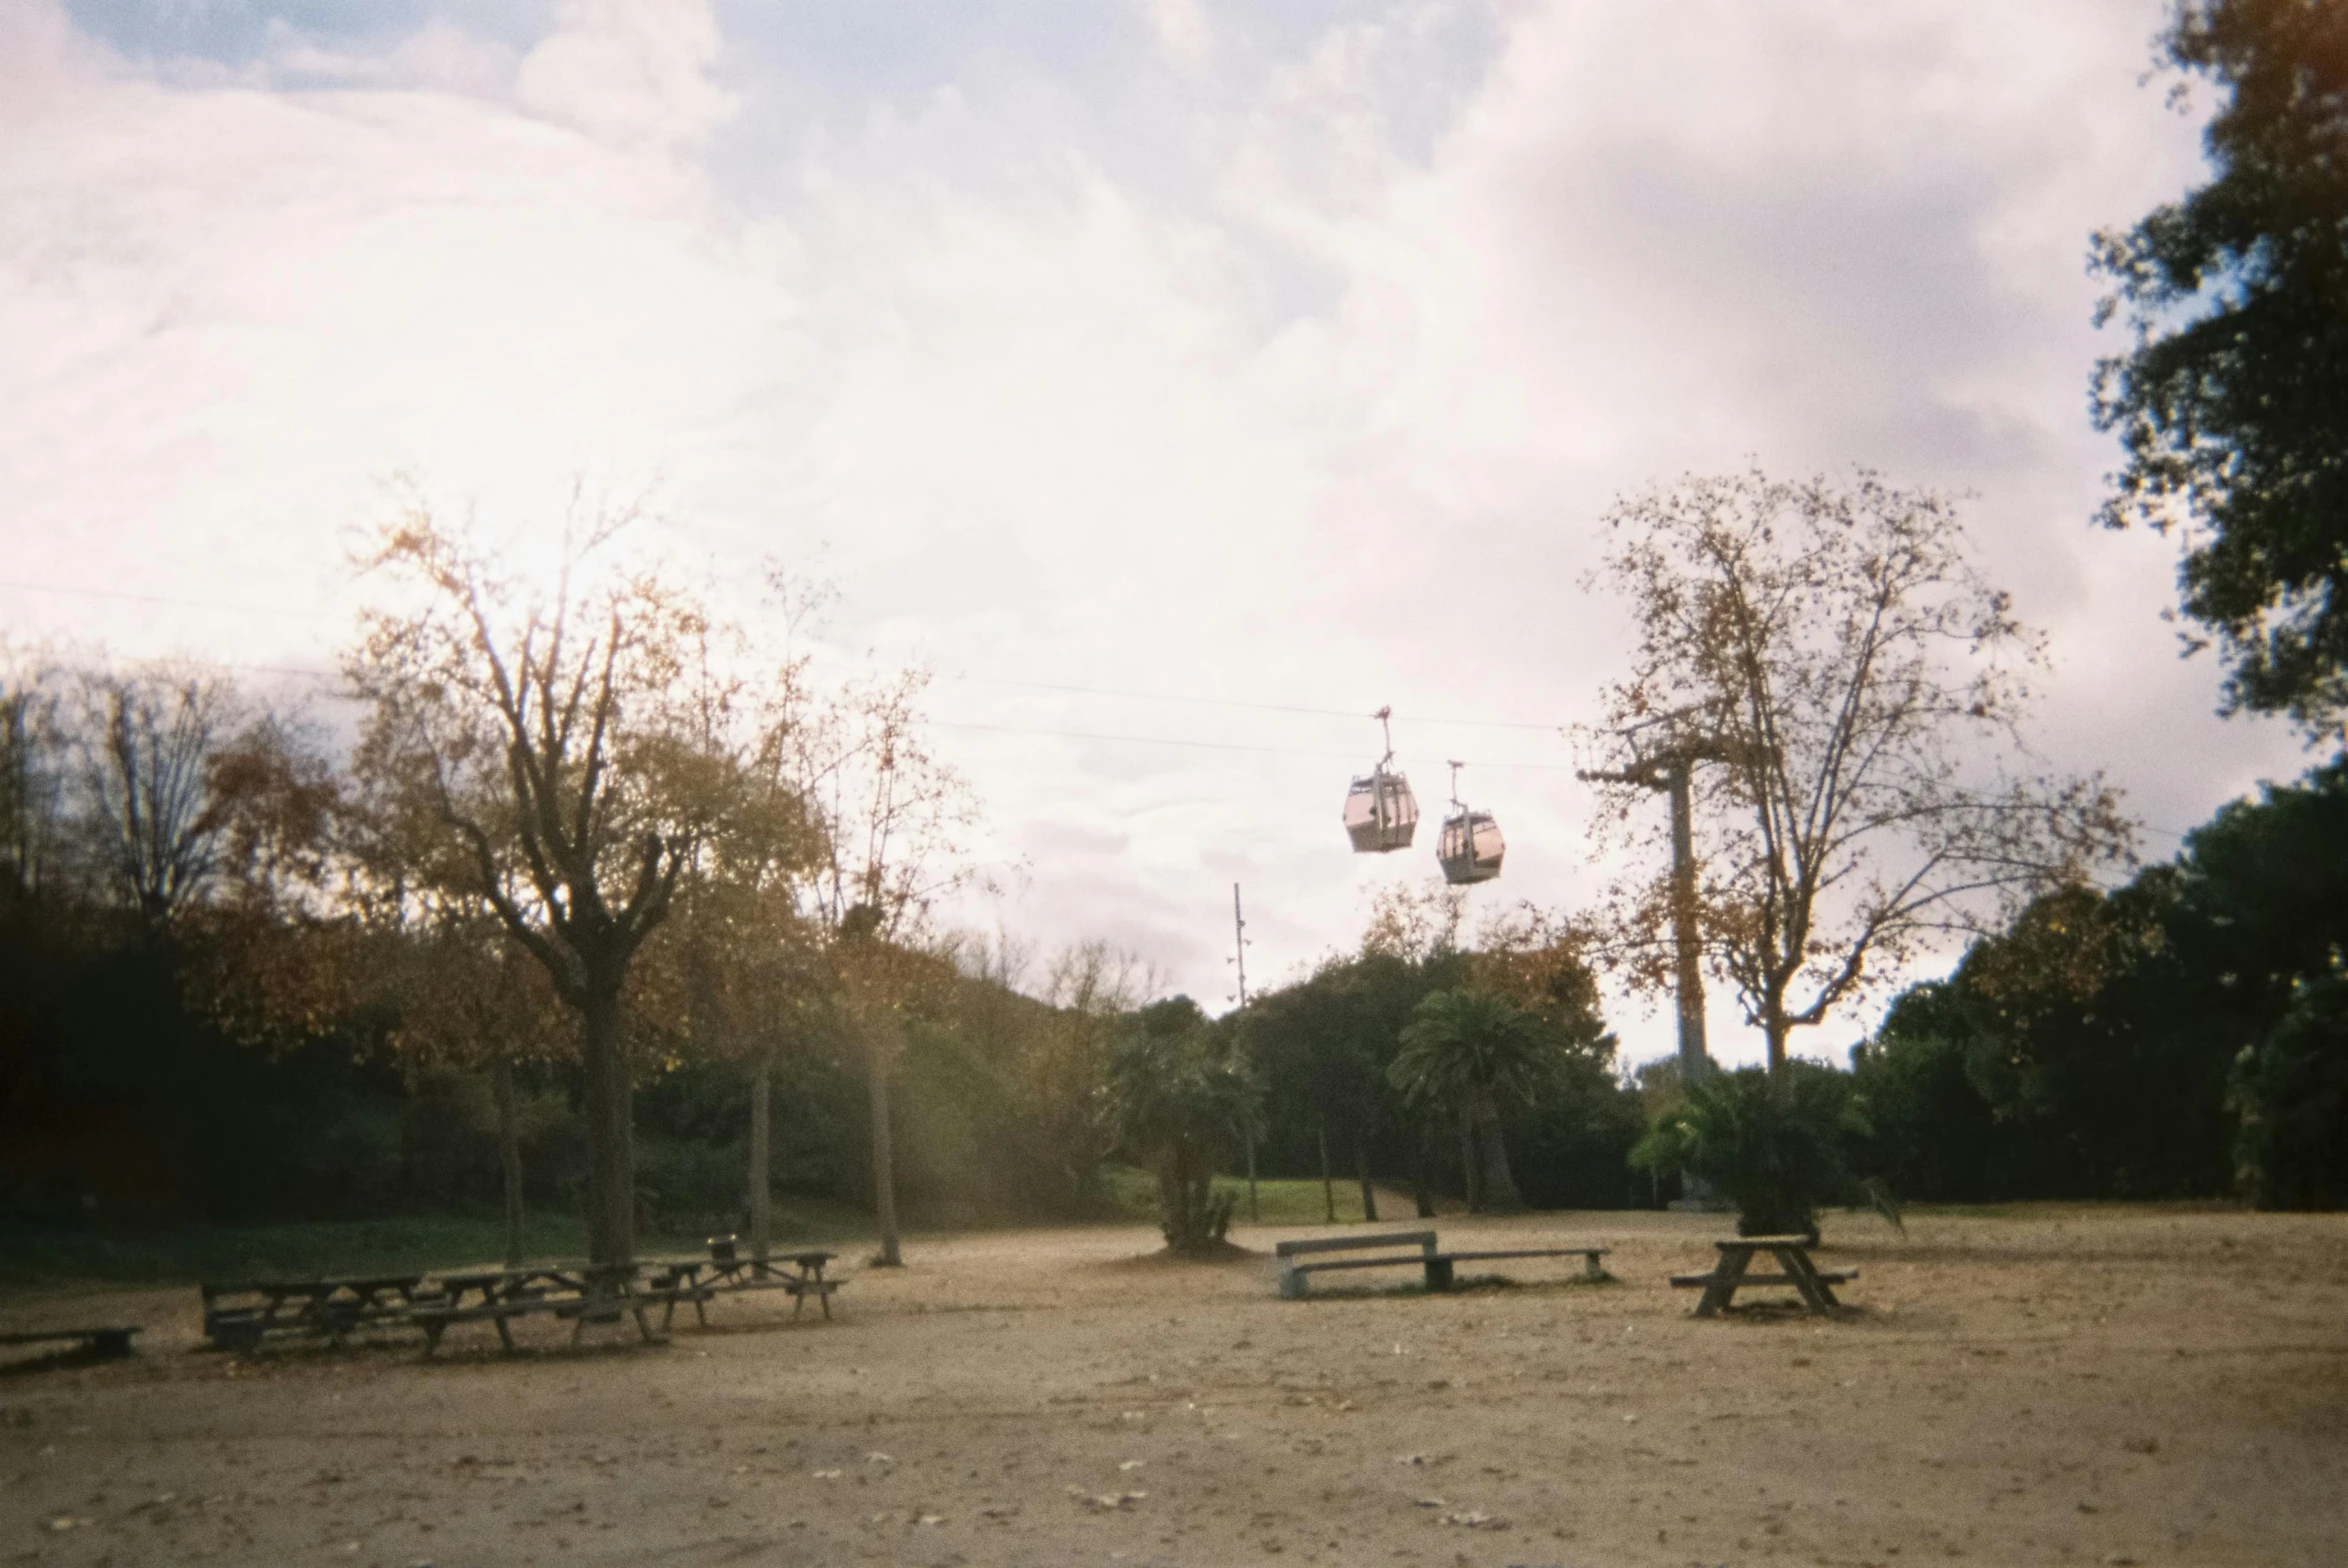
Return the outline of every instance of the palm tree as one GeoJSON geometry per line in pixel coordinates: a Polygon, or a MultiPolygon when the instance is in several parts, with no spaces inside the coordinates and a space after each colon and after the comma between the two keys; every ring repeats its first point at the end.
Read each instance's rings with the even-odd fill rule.
{"type": "Polygon", "coordinates": [[[1563,1047],[1538,1019],[1497,995],[1467,987],[1431,992],[1418,1003],[1411,1022],[1400,1032],[1400,1050],[1388,1067],[1388,1078],[1409,1104],[1447,1110],[1460,1116],[1467,1134],[1469,1199],[1475,1207],[1478,1188],[1487,1207],[1521,1207],[1521,1198],[1512,1179],[1500,1127],[1502,1101],[1528,1102],[1555,1075],[1563,1047]],[[1471,1157],[1480,1144],[1480,1160],[1471,1157]]]}
{"type": "Polygon", "coordinates": [[[1172,1250],[1206,1251],[1223,1238],[1232,1205],[1232,1195],[1211,1192],[1216,1153],[1239,1145],[1253,1129],[1258,1093],[1250,1075],[1186,996],[1142,1009],[1135,1028],[1116,1046],[1109,1065],[1109,1088],[1120,1143],[1155,1166],[1159,1184],[1162,1227],[1172,1250]]]}

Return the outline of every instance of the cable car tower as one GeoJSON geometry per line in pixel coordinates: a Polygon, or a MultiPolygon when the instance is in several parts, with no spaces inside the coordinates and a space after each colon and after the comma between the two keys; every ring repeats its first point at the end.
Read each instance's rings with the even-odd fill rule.
{"type": "Polygon", "coordinates": [[[1454,810],[1443,821],[1438,839],[1437,856],[1447,884],[1470,885],[1498,877],[1506,845],[1497,823],[1491,812],[1471,809],[1458,797],[1458,773],[1463,765],[1455,759],[1449,763],[1452,775],[1450,803],[1454,810]]]}
{"type": "Polygon", "coordinates": [[[1419,812],[1405,776],[1391,769],[1390,706],[1373,715],[1380,722],[1386,750],[1370,774],[1353,780],[1344,803],[1343,818],[1354,852],[1384,853],[1410,846],[1419,812]]]}

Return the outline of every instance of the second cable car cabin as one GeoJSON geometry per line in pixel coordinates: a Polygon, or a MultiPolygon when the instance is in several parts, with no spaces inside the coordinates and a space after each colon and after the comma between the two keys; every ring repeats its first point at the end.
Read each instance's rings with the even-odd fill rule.
{"type": "MultiPolygon", "coordinates": [[[[1387,728],[1385,754],[1369,774],[1352,781],[1343,808],[1343,821],[1355,852],[1388,852],[1410,846],[1420,811],[1404,775],[1389,769],[1393,757],[1387,728]]],[[[1375,714],[1384,728],[1390,718],[1390,707],[1375,714]]]]}
{"type": "Polygon", "coordinates": [[[1506,846],[1499,827],[1491,812],[1471,809],[1457,797],[1457,774],[1462,764],[1452,761],[1452,812],[1443,819],[1437,846],[1438,861],[1448,884],[1458,885],[1471,884],[1498,877],[1506,846]]]}

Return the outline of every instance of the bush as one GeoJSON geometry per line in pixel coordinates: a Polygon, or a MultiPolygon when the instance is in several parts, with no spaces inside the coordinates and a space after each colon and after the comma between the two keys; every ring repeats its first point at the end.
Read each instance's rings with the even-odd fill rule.
{"type": "Polygon", "coordinates": [[[1842,1196],[1852,1184],[1844,1141],[1867,1131],[1853,1104],[1849,1076],[1822,1065],[1793,1059],[1774,1077],[1758,1067],[1714,1074],[1690,1088],[1683,1102],[1664,1114],[1630,1154],[1633,1163],[1648,1169],[1692,1175],[1706,1182],[1737,1206],[1740,1235],[1816,1234],[1818,1205],[1842,1196]]]}

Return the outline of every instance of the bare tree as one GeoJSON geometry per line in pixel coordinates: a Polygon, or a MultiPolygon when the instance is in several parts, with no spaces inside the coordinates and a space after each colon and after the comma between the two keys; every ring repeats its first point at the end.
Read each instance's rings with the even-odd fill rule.
{"type": "Polygon", "coordinates": [[[1164,979],[1150,960],[1097,938],[1065,948],[1047,963],[1041,995],[1054,1009],[1018,1057],[1023,1097],[1044,1126],[1047,1143],[1059,1153],[1068,1197],[1079,1208],[1097,1198],[1100,1167],[1115,1145],[1116,1130],[1104,1089],[1114,1048],[1131,1012],[1165,988],[1164,979]]]}
{"type": "Polygon", "coordinates": [[[0,898],[31,903],[51,891],[62,873],[67,830],[69,757],[63,695],[57,675],[37,662],[0,647],[0,898]]]}
{"type": "Polygon", "coordinates": [[[974,877],[965,836],[976,820],[975,802],[964,780],[927,748],[919,711],[927,674],[910,671],[850,685],[825,702],[792,704],[790,724],[769,727],[761,769],[790,784],[821,824],[823,853],[801,886],[801,908],[823,934],[833,977],[866,1058],[881,1264],[901,1263],[888,1081],[903,1050],[906,1014],[921,1003],[921,989],[953,968],[919,949],[937,901],[974,877]]]}
{"type": "MultiPolygon", "coordinates": [[[[1609,586],[1627,602],[1638,634],[1628,676],[1605,692],[1605,722],[1581,738],[1614,778],[1600,784],[1606,838],[1659,868],[1670,860],[1643,773],[1671,758],[1704,758],[1692,774],[1699,917],[1709,966],[1732,985],[1748,1020],[1763,1031],[1772,1071],[1784,1063],[1787,1038],[1940,939],[1979,930],[2032,895],[2126,858],[2132,829],[2101,778],[2059,778],[2033,769],[2019,730],[2042,647],[1970,561],[1954,503],[1929,491],[1894,489],[1864,470],[1847,483],[1777,481],[1757,472],[1690,480],[1618,503],[1606,518],[1617,546],[1587,586],[1609,586]]],[[[1611,887],[1601,923],[1607,955],[1636,983],[1662,990],[1673,976],[1669,875],[1642,868],[1611,887]]]]}
{"type": "Polygon", "coordinates": [[[618,563],[618,538],[639,516],[633,508],[589,512],[576,500],[551,580],[534,581],[488,552],[415,495],[377,535],[364,563],[387,592],[363,617],[361,640],[345,659],[346,676],[367,708],[354,771],[385,807],[413,824],[411,879],[481,901],[549,975],[556,993],[578,1018],[590,1148],[589,1249],[597,1263],[627,1263],[634,1255],[632,1068],[622,1013],[631,966],[646,937],[668,916],[679,884],[732,805],[741,780],[730,737],[736,687],[713,659],[713,628],[699,606],[646,570],[618,563]]]}
{"type": "Polygon", "coordinates": [[[212,763],[244,719],[243,707],[230,683],[216,672],[183,665],[153,664],[117,669],[94,669],[81,675],[74,726],[79,836],[93,877],[146,925],[159,926],[180,913],[201,894],[218,868],[224,822],[212,785],[212,763]]]}

